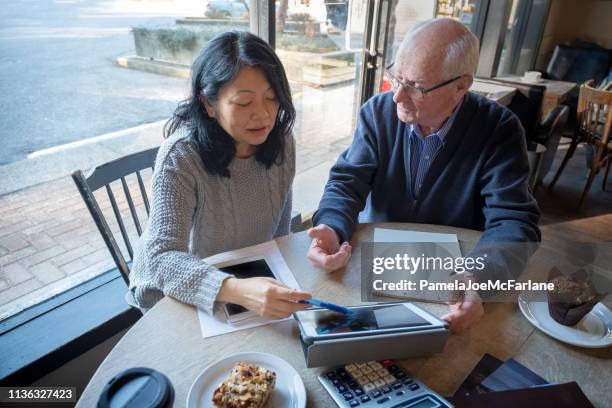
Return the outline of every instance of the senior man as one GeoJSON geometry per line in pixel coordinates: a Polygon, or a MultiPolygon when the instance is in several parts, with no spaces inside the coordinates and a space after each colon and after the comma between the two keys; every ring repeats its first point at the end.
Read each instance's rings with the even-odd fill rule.
{"type": "MultiPolygon", "coordinates": [[[[328,271],[334,271],[346,265],[351,252],[350,240],[354,232],[358,218],[360,222],[411,222],[444,225],[485,230],[472,254],[484,253],[493,254],[484,270],[465,275],[466,280],[513,279],[537,246],[520,250],[517,263],[517,251],[505,251],[506,243],[539,242],[541,236],[537,224],[541,213],[527,185],[528,169],[524,131],[519,121],[509,110],[485,98],[469,92],[478,61],[478,39],[461,24],[451,19],[434,19],[421,24],[408,33],[387,73],[394,91],[373,96],[361,109],[352,145],[339,157],[332,169],[309,235],[313,239],[308,255],[313,264],[328,271]]],[[[462,331],[478,320],[485,313],[478,292],[470,292],[450,304],[450,311],[444,317],[454,332],[462,331]]]]}

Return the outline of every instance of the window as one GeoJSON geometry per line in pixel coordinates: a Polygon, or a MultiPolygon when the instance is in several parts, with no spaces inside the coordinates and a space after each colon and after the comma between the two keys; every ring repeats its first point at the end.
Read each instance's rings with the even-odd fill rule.
{"type": "Polygon", "coordinates": [[[281,0],[277,5],[276,50],[285,67],[292,90],[295,105],[298,113],[294,131],[297,144],[297,172],[294,187],[294,209],[305,215],[315,210],[322,194],[329,170],[341,152],[347,148],[352,139],[355,112],[359,104],[358,99],[360,63],[367,1],[330,0],[320,1],[281,0]],[[350,32],[358,32],[358,36],[351,37],[350,32]]]}
{"type": "MultiPolygon", "coordinates": [[[[186,94],[189,66],[196,54],[208,39],[218,32],[233,28],[249,30],[249,6],[244,0],[183,1],[117,1],[111,3],[96,0],[89,2],[55,2],[48,5],[37,2],[5,4],[0,19],[3,29],[0,41],[4,55],[0,68],[7,98],[3,98],[0,164],[0,321],[114,268],[114,264],[69,175],[72,170],[86,169],[124,155],[160,144],[163,124],[186,94]]],[[[129,211],[125,202],[119,202],[121,209],[129,211]]]]}
{"type": "Polygon", "coordinates": [[[482,34],[483,25],[488,4],[488,0],[443,0],[438,1],[437,8],[436,17],[442,17],[451,18],[459,21],[471,30],[477,37],[481,38],[482,34]]]}
{"type": "Polygon", "coordinates": [[[513,74],[522,76],[525,72],[533,68],[537,55],[542,35],[546,22],[550,5],[550,0],[514,0],[512,6],[511,13],[509,19],[497,73],[498,76],[513,74]]]}

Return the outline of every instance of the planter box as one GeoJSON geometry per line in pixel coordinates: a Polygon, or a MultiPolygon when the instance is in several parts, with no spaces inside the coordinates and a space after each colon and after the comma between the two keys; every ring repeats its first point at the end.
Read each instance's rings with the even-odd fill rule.
{"type": "Polygon", "coordinates": [[[192,26],[219,27],[219,32],[232,29],[245,30],[245,31],[249,29],[249,21],[244,19],[214,19],[202,17],[186,17],[174,20],[177,26],[192,26]]]}
{"type": "Polygon", "coordinates": [[[308,65],[303,70],[302,80],[307,83],[317,86],[326,86],[348,81],[354,80],[356,76],[355,71],[355,66],[314,65],[308,65]]]}
{"type": "Polygon", "coordinates": [[[293,80],[315,86],[324,86],[355,79],[354,52],[338,51],[319,53],[299,52],[280,50],[276,50],[285,68],[288,77],[293,80]]]}
{"type": "Polygon", "coordinates": [[[137,56],[158,60],[170,61],[178,64],[191,65],[201,49],[210,38],[214,35],[208,32],[200,32],[182,29],[177,30],[169,29],[137,29],[132,30],[134,37],[135,47],[137,56]]]}
{"type": "Polygon", "coordinates": [[[289,21],[291,20],[285,22],[283,33],[294,33],[303,34],[307,36],[311,37],[321,32],[321,23],[312,21],[289,21]]]}
{"type": "MultiPolygon", "coordinates": [[[[237,22],[247,25],[247,22],[228,20],[216,20],[200,18],[184,18],[176,21],[183,27],[175,28],[159,28],[155,29],[141,28],[136,28],[132,30],[134,37],[136,52],[137,56],[146,59],[170,62],[190,67],[206,42],[216,34],[235,26],[237,22]],[[185,29],[186,24],[200,29],[185,29]]],[[[351,80],[355,78],[354,53],[341,51],[328,51],[329,48],[320,48],[318,52],[302,52],[277,49],[277,53],[283,63],[288,76],[292,80],[316,86],[324,86],[340,82],[351,80]]],[[[308,40],[303,36],[293,36],[289,46],[301,46],[306,43],[309,47],[323,46],[328,47],[330,41],[326,39],[317,39],[320,35],[308,40]]]]}
{"type": "MultiPolygon", "coordinates": [[[[176,24],[179,26],[205,26],[209,27],[214,26],[222,27],[226,30],[237,29],[245,31],[249,29],[249,21],[244,19],[214,19],[203,17],[186,17],[184,18],[176,19],[176,24]]],[[[288,20],[285,22],[284,33],[293,33],[304,34],[308,36],[313,36],[321,32],[321,23],[313,21],[294,21],[288,20]]]]}

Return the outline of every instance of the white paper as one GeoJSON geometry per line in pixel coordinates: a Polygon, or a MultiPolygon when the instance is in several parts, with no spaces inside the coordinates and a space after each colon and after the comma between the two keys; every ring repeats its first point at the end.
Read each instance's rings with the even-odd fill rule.
{"type": "MultiPolygon", "coordinates": [[[[268,263],[272,271],[283,283],[292,288],[301,289],[294,276],[284,259],[275,241],[269,241],[258,245],[222,253],[204,259],[207,263],[218,266],[226,264],[232,264],[239,260],[249,261],[249,260],[265,258],[268,263]]],[[[204,338],[207,338],[246,329],[292,319],[292,317],[286,319],[276,320],[269,320],[259,317],[257,317],[233,324],[228,323],[224,312],[219,308],[215,308],[213,317],[198,308],[198,315],[202,334],[204,338]]]]}
{"type": "Polygon", "coordinates": [[[418,231],[400,230],[378,228],[374,228],[374,242],[392,242],[396,243],[409,242],[446,242],[454,242],[458,244],[458,239],[456,234],[438,233],[434,233],[418,231]]]}
{"type": "MultiPolygon", "coordinates": [[[[426,256],[449,256],[455,258],[462,257],[458,239],[456,234],[422,232],[418,231],[399,230],[379,228],[374,228],[374,242],[383,243],[405,243],[407,253],[412,256],[418,256],[422,254],[426,256]],[[435,247],[428,245],[418,245],[421,243],[436,243],[435,247]]],[[[374,293],[390,296],[410,299],[427,300],[439,302],[443,300],[440,294],[435,292],[384,291],[372,289],[374,293]]],[[[407,278],[404,271],[395,270],[385,272],[385,280],[389,282],[396,282],[407,278]]],[[[450,276],[451,272],[443,270],[431,270],[427,279],[434,281],[443,281],[446,277],[450,276]]],[[[374,254],[374,256],[394,256],[394,254],[387,254],[384,248],[380,248],[384,252],[374,254]]]]}

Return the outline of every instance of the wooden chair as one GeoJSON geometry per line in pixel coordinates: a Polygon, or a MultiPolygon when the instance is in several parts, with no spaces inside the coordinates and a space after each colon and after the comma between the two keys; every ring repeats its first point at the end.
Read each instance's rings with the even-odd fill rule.
{"type": "Polygon", "coordinates": [[[577,110],[577,123],[571,144],[557,172],[550,185],[549,190],[553,188],[564,169],[580,143],[586,143],[593,146],[594,152],[588,179],[578,205],[581,207],[590,189],[595,176],[605,165],[606,168],[601,189],[605,189],[612,160],[612,147],[610,143],[610,130],[612,123],[612,92],[593,88],[593,80],[581,85],[577,110]]]}
{"type": "Polygon", "coordinates": [[[553,108],[542,122],[540,126],[540,130],[541,134],[538,138],[538,142],[543,144],[547,149],[542,158],[537,178],[536,184],[540,184],[552,166],[561,138],[567,122],[570,110],[566,105],[558,105],[553,108]]]}
{"type": "MultiPolygon", "coordinates": [[[[137,193],[142,197],[147,216],[149,215],[150,205],[142,177],[141,171],[149,168],[153,169],[158,147],[126,156],[94,168],[85,176],[81,170],[74,171],[72,176],[75,183],[110,252],[113,259],[125,282],[129,285],[129,266],[133,258],[133,249],[127,225],[133,225],[138,236],[142,234],[144,223],[140,222],[126,177],[134,173],[138,183],[137,193]],[[125,251],[121,250],[93,192],[105,187],[123,242],[125,251]],[[125,217],[121,212],[114,192],[110,184],[120,180],[131,218],[131,224],[126,223],[125,217]],[[129,258],[129,263],[123,253],[128,252],[129,258]]],[[[303,231],[306,227],[302,220],[301,212],[293,211],[291,215],[290,229],[292,233],[303,231]]]]}
{"type": "Polygon", "coordinates": [[[128,226],[133,225],[139,237],[142,233],[143,225],[140,221],[131,190],[137,190],[142,198],[147,216],[149,215],[150,205],[141,173],[146,169],[153,169],[158,147],[126,156],[91,169],[86,177],[80,169],[72,173],[72,177],[113,259],[125,282],[129,285],[129,264],[118,244],[103,212],[94,194],[99,189],[105,188],[118,227],[123,240],[124,247],[129,255],[130,263],[133,257],[133,251],[128,226]],[[127,224],[124,219],[129,219],[121,211],[116,197],[110,184],[119,180],[129,209],[129,214],[132,218],[131,224],[127,224]],[[127,177],[133,174],[137,177],[137,188],[130,188],[127,177]]]}

